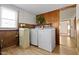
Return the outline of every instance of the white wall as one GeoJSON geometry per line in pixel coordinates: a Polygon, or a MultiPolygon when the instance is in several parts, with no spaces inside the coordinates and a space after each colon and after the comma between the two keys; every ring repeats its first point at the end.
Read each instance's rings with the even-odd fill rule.
{"type": "Polygon", "coordinates": [[[76,19],[79,19],[79,4],[77,5],[76,6],[76,19]]]}
{"type": "Polygon", "coordinates": [[[27,12],[24,10],[20,10],[19,13],[19,23],[24,23],[31,24],[35,24],[36,22],[36,16],[34,14],[27,12]]]}
{"type": "Polygon", "coordinates": [[[71,37],[75,38],[76,37],[75,26],[74,20],[71,20],[70,27],[71,25],[71,37]]]}
{"type": "Polygon", "coordinates": [[[60,22],[60,34],[67,35],[68,35],[68,21],[63,21],[65,22],[60,22]]]}
{"type": "Polygon", "coordinates": [[[61,22],[63,20],[70,20],[72,18],[73,19],[75,17],[76,13],[76,8],[74,7],[75,8],[71,7],[73,8],[68,8],[60,11],[60,18],[61,22]]]}
{"type": "Polygon", "coordinates": [[[0,5],[3,6],[16,10],[19,14],[19,18],[18,16],[19,22],[19,23],[23,23],[32,24],[36,24],[36,15],[32,13],[26,11],[13,5],[5,4],[6,5],[2,4],[4,5],[0,5]]]}

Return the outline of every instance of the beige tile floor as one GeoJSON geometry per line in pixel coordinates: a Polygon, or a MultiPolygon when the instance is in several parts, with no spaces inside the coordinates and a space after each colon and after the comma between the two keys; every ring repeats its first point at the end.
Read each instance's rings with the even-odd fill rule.
{"type": "Polygon", "coordinates": [[[71,40],[71,38],[67,37],[61,36],[61,40],[60,38],[61,45],[57,45],[53,52],[50,53],[50,52],[44,50],[34,46],[30,46],[29,48],[25,49],[22,48],[17,46],[14,46],[2,49],[2,54],[5,55],[78,55],[79,53],[79,52],[76,47],[76,44],[75,46],[71,40]]]}
{"type": "Polygon", "coordinates": [[[22,48],[15,46],[2,49],[2,55],[77,55],[78,54],[76,48],[71,48],[65,47],[61,45],[58,45],[51,54],[50,52],[49,52],[34,46],[32,46],[26,49],[22,49],[22,48]]]}
{"type": "Polygon", "coordinates": [[[76,42],[77,43],[76,41],[78,41],[74,38],[72,38],[68,36],[60,36],[60,44],[66,46],[67,47],[76,48],[77,46],[76,42]]]}

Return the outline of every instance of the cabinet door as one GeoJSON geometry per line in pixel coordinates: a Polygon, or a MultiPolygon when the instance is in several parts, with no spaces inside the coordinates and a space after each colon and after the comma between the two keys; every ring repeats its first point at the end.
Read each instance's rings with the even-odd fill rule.
{"type": "Polygon", "coordinates": [[[29,47],[30,43],[29,38],[30,40],[29,35],[29,29],[27,28],[25,28],[24,33],[24,44],[26,48],[29,47]]]}
{"type": "Polygon", "coordinates": [[[39,30],[38,33],[38,43],[39,47],[48,51],[50,51],[51,47],[51,31],[49,30],[44,29],[46,30],[39,30]]]}
{"type": "Polygon", "coordinates": [[[20,37],[19,43],[20,47],[25,48],[29,47],[29,29],[23,28],[24,29],[20,29],[19,32],[19,39],[20,37]]]}
{"type": "Polygon", "coordinates": [[[37,39],[38,33],[37,35],[37,30],[33,29],[31,29],[31,44],[36,45],[37,45],[37,39]]]}
{"type": "Polygon", "coordinates": [[[23,46],[24,42],[23,44],[24,36],[24,30],[19,29],[19,46],[22,47],[23,47],[23,46]]]}

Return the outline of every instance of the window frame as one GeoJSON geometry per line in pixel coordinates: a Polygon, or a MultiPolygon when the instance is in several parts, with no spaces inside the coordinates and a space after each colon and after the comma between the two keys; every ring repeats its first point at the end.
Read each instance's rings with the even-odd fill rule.
{"type": "MultiPolygon", "coordinates": [[[[18,11],[4,6],[0,6],[0,30],[17,30],[18,28],[18,17],[19,19],[18,15],[19,17],[19,12],[18,11]],[[1,27],[1,19],[4,19],[2,18],[1,17],[1,12],[2,8],[8,8],[6,9],[12,10],[16,12],[16,20],[12,20],[15,21],[16,22],[16,26],[14,28],[6,27],[1,27]]],[[[6,20],[9,20],[7,17],[6,20]]],[[[13,19],[9,19],[11,20],[13,19]]]]}

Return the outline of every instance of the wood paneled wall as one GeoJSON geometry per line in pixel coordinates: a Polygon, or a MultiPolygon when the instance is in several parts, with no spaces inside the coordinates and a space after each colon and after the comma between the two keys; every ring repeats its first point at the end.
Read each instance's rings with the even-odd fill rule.
{"type": "MultiPolygon", "coordinates": [[[[13,46],[13,45],[19,45],[19,30],[0,30],[0,41],[1,41],[1,44],[0,45],[2,45],[2,48],[9,47],[9,46],[13,46]]],[[[25,24],[25,23],[21,23],[19,24],[19,28],[21,28],[20,24],[24,24],[22,27],[22,28],[34,28],[36,25],[33,24],[25,24]]],[[[1,47],[1,46],[0,47],[1,47]]]]}
{"type": "Polygon", "coordinates": [[[14,45],[18,45],[18,38],[16,37],[20,36],[18,34],[18,30],[0,30],[0,36],[1,44],[3,48],[6,47],[13,46],[14,45]]]}
{"type": "Polygon", "coordinates": [[[0,41],[0,56],[1,54],[1,39],[0,41]]]}
{"type": "Polygon", "coordinates": [[[54,10],[56,11],[53,11],[41,14],[39,15],[43,15],[45,17],[46,23],[51,23],[52,25],[52,26],[56,28],[56,43],[59,44],[59,20],[60,22],[59,18],[60,20],[59,15],[59,10],[54,10]]]}
{"type": "Polygon", "coordinates": [[[19,28],[35,28],[36,25],[34,24],[29,24],[23,23],[19,23],[19,28]]]}

